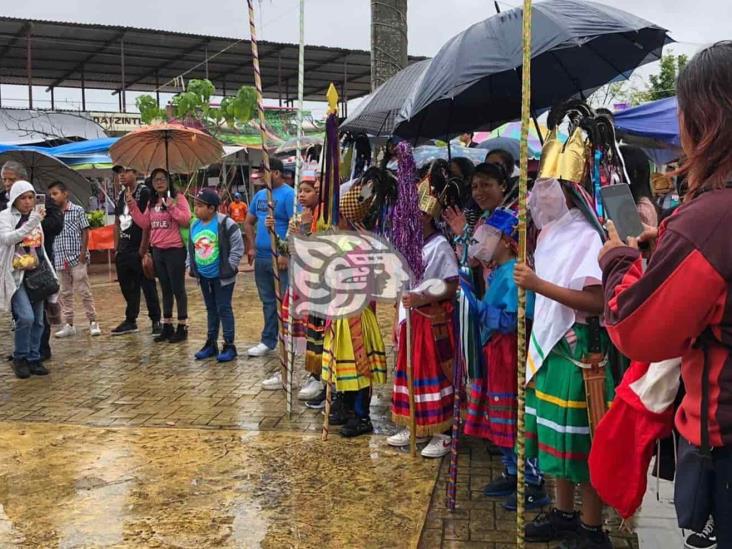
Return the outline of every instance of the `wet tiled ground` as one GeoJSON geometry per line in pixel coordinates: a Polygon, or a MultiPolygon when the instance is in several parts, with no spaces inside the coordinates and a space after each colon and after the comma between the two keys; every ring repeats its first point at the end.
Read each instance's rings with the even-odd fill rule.
{"type": "MultiPolygon", "coordinates": [[[[204,341],[205,311],[195,285],[189,287],[191,326],[189,342],[174,345],[153,343],[146,322],[140,321],[141,333],[111,338],[108,331],[120,321],[124,305],[117,286],[103,274],[94,277],[94,293],[104,335],[93,339],[84,330],[74,338],[55,342],[50,377],[18,381],[7,366],[0,369],[0,547],[505,547],[514,539],[514,516],[481,495],[482,486],[501,471],[479,441],[467,440],[462,443],[457,511],[451,515],[443,508],[448,463],[411,458],[386,446],[383,435],[395,431],[388,419],[389,385],[376,392],[372,408],[376,435],[345,441],[336,434],[325,444],[318,439],[323,417],[295,400],[291,419],[285,415],[284,393],[263,391],[260,382],[279,366],[277,358],[253,359],[242,357],[234,364],[196,363],[191,357],[204,341]]],[[[240,275],[235,295],[239,353],[258,340],[262,314],[250,273],[240,275]]],[[[0,322],[2,353],[11,351],[9,323],[3,317],[0,322]]],[[[382,307],[379,322],[388,336],[392,310],[382,307]]],[[[629,547],[629,539],[617,538],[616,547],[629,547]]]]}

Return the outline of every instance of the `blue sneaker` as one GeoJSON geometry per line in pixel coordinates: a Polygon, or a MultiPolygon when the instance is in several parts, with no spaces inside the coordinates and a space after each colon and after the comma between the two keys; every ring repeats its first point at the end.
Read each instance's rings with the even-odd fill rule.
{"type": "Polygon", "coordinates": [[[229,362],[235,360],[238,355],[235,345],[231,344],[224,344],[221,354],[220,352],[217,357],[217,361],[221,363],[225,362],[229,362]]]}
{"type": "MultiPolygon", "coordinates": [[[[549,505],[551,503],[551,499],[546,492],[543,483],[540,485],[525,484],[525,510],[533,510],[542,508],[549,505]]],[[[515,512],[517,509],[517,495],[514,491],[503,504],[503,508],[509,511],[515,512]]]]}
{"type": "Polygon", "coordinates": [[[215,357],[218,355],[218,347],[215,341],[207,340],[203,348],[195,354],[195,359],[200,361],[215,357]]]}

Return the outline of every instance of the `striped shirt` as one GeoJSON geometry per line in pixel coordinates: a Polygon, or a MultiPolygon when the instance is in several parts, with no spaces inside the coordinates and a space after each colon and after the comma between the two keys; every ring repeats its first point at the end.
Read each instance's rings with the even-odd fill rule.
{"type": "Polygon", "coordinates": [[[54,242],[54,261],[56,269],[65,269],[75,267],[79,262],[83,232],[89,228],[89,223],[83,208],[69,202],[64,211],[64,223],[62,231],[56,238],[54,242]]]}

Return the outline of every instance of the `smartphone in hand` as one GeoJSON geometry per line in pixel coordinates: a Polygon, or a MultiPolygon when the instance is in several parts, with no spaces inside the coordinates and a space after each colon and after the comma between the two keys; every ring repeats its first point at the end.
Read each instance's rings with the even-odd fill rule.
{"type": "Polygon", "coordinates": [[[626,242],[629,237],[638,237],[644,230],[637,208],[628,184],[621,183],[600,188],[603,203],[608,219],[612,220],[615,225],[621,239],[626,242]]]}
{"type": "Polygon", "coordinates": [[[46,204],[46,195],[44,194],[37,193],[36,196],[35,209],[38,211],[45,210],[46,204]]]}

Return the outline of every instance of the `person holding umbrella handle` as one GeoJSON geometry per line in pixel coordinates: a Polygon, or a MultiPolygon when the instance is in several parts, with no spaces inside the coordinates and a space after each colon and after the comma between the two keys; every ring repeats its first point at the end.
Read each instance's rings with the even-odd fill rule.
{"type": "Polygon", "coordinates": [[[181,234],[181,228],[189,227],[191,218],[190,206],[182,193],[177,193],[172,183],[169,172],[161,168],[156,168],[151,175],[154,195],[146,210],[142,212],[128,188],[125,198],[131,215],[135,223],[144,230],[149,229],[155,269],[156,274],[160,281],[163,299],[163,325],[161,334],[153,340],[159,342],[167,341],[173,343],[187,340],[188,327],[187,298],[185,284],[186,251],[181,234]],[[173,331],[173,303],[174,299],[177,306],[178,324],[177,329],[173,331]]]}

